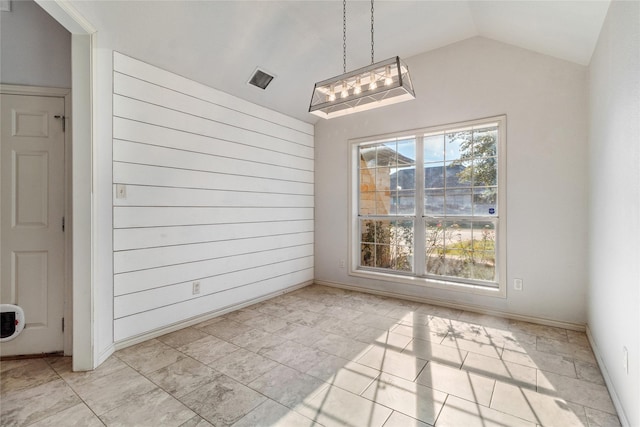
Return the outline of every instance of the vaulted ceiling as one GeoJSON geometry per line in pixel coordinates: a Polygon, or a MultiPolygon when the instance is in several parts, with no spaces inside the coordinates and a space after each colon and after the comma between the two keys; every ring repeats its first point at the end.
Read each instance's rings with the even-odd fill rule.
{"type": "MultiPolygon", "coordinates": [[[[110,47],[207,85],[311,123],[317,120],[307,112],[314,82],[343,73],[342,1],[91,1],[71,0],[72,5],[98,29],[99,45],[107,38],[110,47]],[[277,77],[265,91],[246,84],[257,66],[277,77]]],[[[376,0],[375,5],[375,61],[398,55],[405,58],[475,36],[485,37],[583,65],[589,64],[609,4],[608,0],[578,1],[390,1],[376,0]]],[[[349,0],[347,4],[347,70],[370,64],[370,2],[349,0]]]]}

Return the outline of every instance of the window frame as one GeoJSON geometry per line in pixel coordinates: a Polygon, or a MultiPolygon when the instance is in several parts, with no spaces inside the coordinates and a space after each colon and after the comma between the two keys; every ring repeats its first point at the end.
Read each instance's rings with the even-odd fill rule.
{"type": "MultiPolygon", "coordinates": [[[[507,279],[506,232],[507,217],[506,206],[507,183],[506,156],[506,115],[491,117],[449,124],[359,138],[349,140],[348,204],[349,220],[348,246],[350,255],[348,274],[352,276],[388,282],[506,298],[507,279]],[[425,221],[435,216],[424,214],[424,162],[422,144],[417,142],[429,135],[492,124],[498,125],[497,151],[496,149],[498,174],[497,215],[489,217],[476,217],[476,220],[493,219],[497,220],[495,245],[496,259],[496,286],[490,286],[462,278],[443,277],[442,279],[426,275],[425,266],[425,244],[426,232],[425,221]],[[392,139],[405,139],[414,136],[416,140],[415,197],[416,209],[413,215],[382,215],[379,219],[390,220],[414,220],[414,249],[413,247],[414,272],[395,271],[372,267],[360,268],[360,222],[361,218],[359,210],[360,182],[360,174],[358,150],[360,146],[392,139]]],[[[368,215],[374,220],[377,215],[368,215]]],[[[447,219],[457,218],[452,216],[447,219]]]]}

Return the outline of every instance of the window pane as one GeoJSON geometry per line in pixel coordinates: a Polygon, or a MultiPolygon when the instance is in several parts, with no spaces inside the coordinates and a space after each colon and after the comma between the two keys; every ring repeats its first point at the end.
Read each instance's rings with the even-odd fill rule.
{"type": "Polygon", "coordinates": [[[477,216],[493,216],[498,214],[497,209],[497,187],[477,187],[473,189],[473,213],[477,216]]]}
{"type": "Polygon", "coordinates": [[[375,215],[375,192],[361,192],[359,199],[359,215],[375,215]]]}
{"type": "Polygon", "coordinates": [[[360,154],[360,163],[361,167],[367,167],[371,168],[376,166],[376,146],[364,146],[359,148],[360,154]]]}
{"type": "Polygon", "coordinates": [[[416,153],[415,138],[403,140],[398,141],[397,146],[397,150],[398,154],[397,159],[397,166],[400,167],[415,166],[416,153]]]}
{"type": "Polygon", "coordinates": [[[361,250],[360,261],[360,265],[366,267],[372,267],[396,270],[409,272],[413,271],[413,247],[414,225],[412,220],[391,221],[389,220],[360,220],[361,239],[360,246],[361,250]]]}
{"type": "Polygon", "coordinates": [[[413,215],[415,212],[415,190],[404,190],[396,192],[395,200],[397,208],[397,213],[400,215],[413,215]]]}
{"type": "Polygon", "coordinates": [[[439,134],[441,135],[436,135],[424,137],[424,145],[423,149],[424,155],[424,163],[437,162],[444,162],[444,134],[439,134]]]}
{"type": "Polygon", "coordinates": [[[395,211],[392,211],[392,202],[391,193],[388,191],[379,191],[375,193],[376,215],[388,215],[395,214],[395,211]]]}
{"type": "Polygon", "coordinates": [[[496,221],[474,221],[473,226],[473,256],[471,260],[473,264],[473,268],[471,278],[479,280],[487,280],[494,281],[496,273],[495,271],[496,261],[495,263],[496,249],[495,245],[496,239],[496,221]]]}
{"type": "Polygon", "coordinates": [[[375,214],[375,169],[360,169],[359,188],[359,215],[368,215],[375,214]]]}
{"type": "Polygon", "coordinates": [[[360,191],[375,191],[375,177],[376,169],[360,169],[360,177],[359,179],[360,191]]]}
{"type": "Polygon", "coordinates": [[[394,267],[393,268],[400,271],[405,271],[409,272],[413,271],[413,249],[414,227],[414,222],[411,220],[403,220],[401,221],[396,221],[392,223],[391,240],[393,247],[393,255],[392,253],[394,267]]]}
{"type": "Polygon", "coordinates": [[[472,185],[472,176],[473,170],[471,162],[451,162],[446,165],[445,172],[445,180],[447,188],[452,188],[472,185]]]}
{"type": "Polygon", "coordinates": [[[375,243],[375,221],[371,220],[360,220],[361,243],[375,243]]]}
{"type": "Polygon", "coordinates": [[[409,168],[398,168],[393,171],[391,177],[391,181],[390,185],[392,189],[404,190],[411,189],[415,189],[415,170],[414,166],[409,168]]]}
{"type": "Polygon", "coordinates": [[[472,198],[473,192],[471,188],[457,188],[455,189],[447,190],[445,197],[446,204],[445,211],[446,215],[455,216],[468,216],[472,215],[472,198]]]}
{"type": "Polygon", "coordinates": [[[413,272],[413,248],[410,246],[399,245],[395,247],[395,255],[394,253],[395,264],[394,269],[400,271],[409,272],[413,272]]]}
{"type": "Polygon", "coordinates": [[[432,216],[440,216],[444,215],[444,189],[439,189],[435,190],[425,190],[425,205],[424,209],[425,215],[432,216]]]}
{"type": "Polygon", "coordinates": [[[375,245],[371,244],[361,244],[361,256],[360,265],[366,267],[371,267],[375,266],[375,253],[374,249],[375,245]]]}
{"type": "Polygon", "coordinates": [[[391,221],[385,220],[383,221],[375,221],[375,233],[374,237],[376,245],[374,246],[375,258],[375,267],[382,268],[389,268],[392,266],[391,249],[391,221]]]}
{"type": "Polygon", "coordinates": [[[426,269],[428,274],[489,281],[495,281],[495,231],[496,225],[494,221],[443,221],[427,220],[425,224],[426,228],[426,269]]]}
{"type": "Polygon", "coordinates": [[[394,140],[393,142],[380,144],[376,146],[377,160],[376,166],[381,167],[395,166],[397,163],[397,158],[396,143],[394,140]]]}
{"type": "Polygon", "coordinates": [[[425,235],[426,243],[425,247],[426,251],[426,271],[430,274],[443,275],[445,248],[444,228],[442,221],[429,219],[425,221],[425,235]]]}
{"type": "Polygon", "coordinates": [[[391,172],[395,172],[395,168],[393,169],[388,167],[376,168],[375,181],[375,186],[377,191],[389,190],[391,182],[391,172]]]}
{"type": "Polygon", "coordinates": [[[375,245],[375,267],[380,268],[392,269],[394,267],[393,262],[392,254],[391,245],[375,245]]]}
{"type": "Polygon", "coordinates": [[[415,161],[416,143],[414,137],[407,139],[382,143],[360,147],[360,179],[359,215],[397,215],[399,211],[403,214],[413,214],[415,210],[414,201],[408,199],[415,198],[415,161]]]}
{"type": "Polygon", "coordinates": [[[444,171],[444,167],[442,163],[436,164],[429,164],[425,165],[424,174],[425,172],[425,189],[436,188],[444,188],[445,184],[444,171]]]}
{"type": "Polygon", "coordinates": [[[465,153],[471,154],[472,148],[472,132],[469,130],[456,132],[446,134],[445,139],[445,160],[456,160],[464,157],[465,153]]]}
{"type": "Polygon", "coordinates": [[[485,158],[475,159],[473,162],[473,186],[493,186],[497,185],[497,160],[494,156],[485,158]]]}
{"type": "Polygon", "coordinates": [[[497,127],[491,127],[487,128],[474,130],[473,137],[473,149],[474,157],[495,157],[497,153],[496,140],[497,142],[497,127]]]}
{"type": "Polygon", "coordinates": [[[395,245],[399,245],[411,247],[413,246],[414,224],[412,220],[405,220],[401,221],[396,221],[392,223],[392,243],[395,245]]]}

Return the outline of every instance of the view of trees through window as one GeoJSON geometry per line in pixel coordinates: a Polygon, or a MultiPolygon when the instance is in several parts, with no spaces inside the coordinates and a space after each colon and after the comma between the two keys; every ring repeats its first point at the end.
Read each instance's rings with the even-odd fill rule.
{"type": "Polygon", "coordinates": [[[498,128],[496,123],[485,125],[358,145],[359,169],[359,200],[358,210],[360,233],[360,267],[389,270],[423,276],[446,277],[485,282],[496,282],[496,237],[498,222],[498,163],[497,158],[498,128]],[[424,242],[414,242],[415,235],[424,236],[424,242]],[[423,258],[416,264],[415,256],[423,258]],[[422,271],[415,271],[418,265],[422,271]]]}

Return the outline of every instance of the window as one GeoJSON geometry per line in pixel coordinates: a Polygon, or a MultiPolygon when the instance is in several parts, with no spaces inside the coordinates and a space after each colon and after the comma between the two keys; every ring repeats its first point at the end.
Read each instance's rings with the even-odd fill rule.
{"type": "Polygon", "coordinates": [[[504,200],[505,116],[410,132],[403,134],[352,141],[351,152],[352,181],[351,204],[351,239],[352,245],[351,274],[388,280],[475,291],[504,295],[504,288],[499,281],[505,279],[505,223],[504,200]]]}

